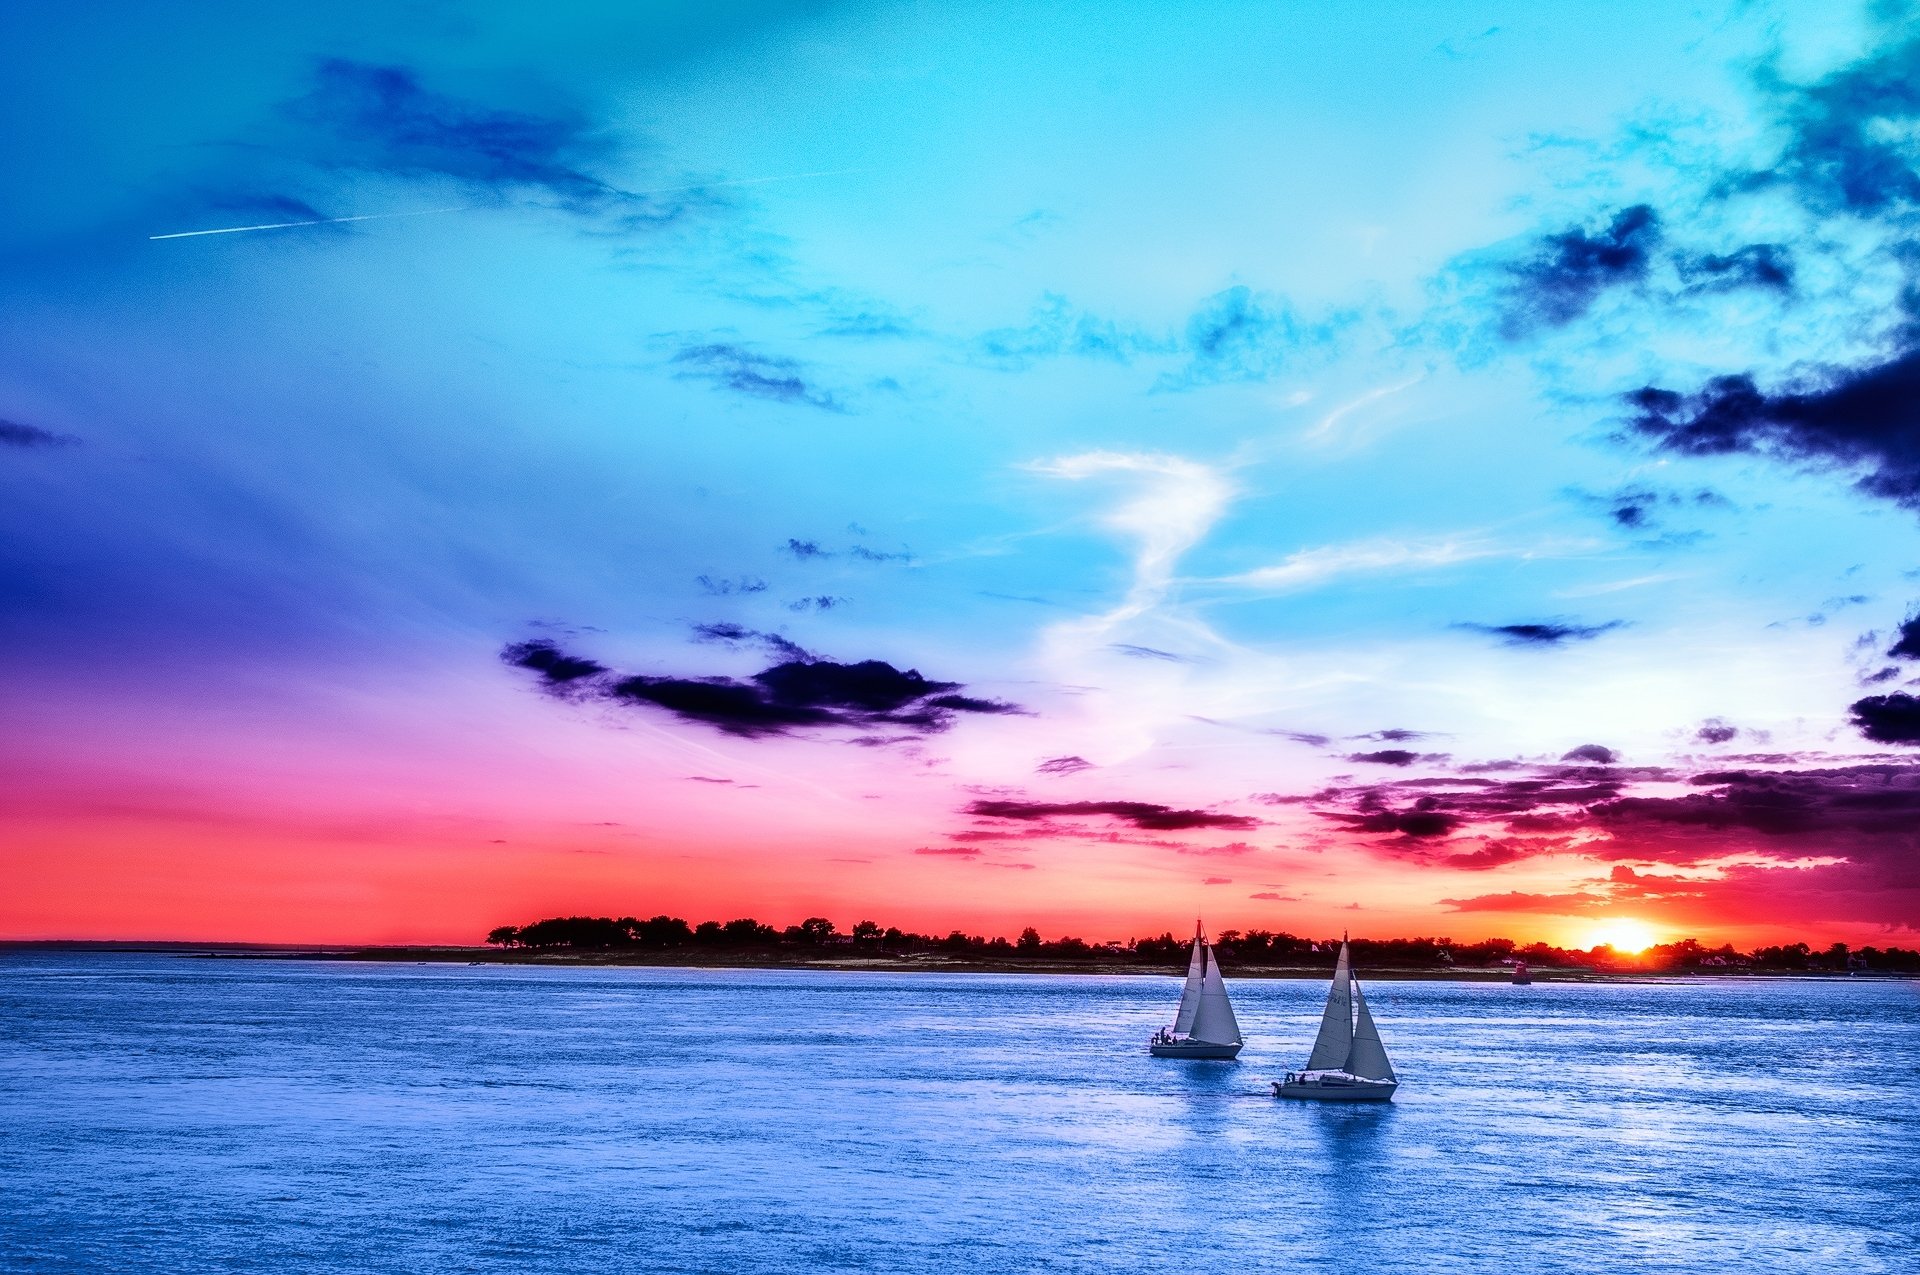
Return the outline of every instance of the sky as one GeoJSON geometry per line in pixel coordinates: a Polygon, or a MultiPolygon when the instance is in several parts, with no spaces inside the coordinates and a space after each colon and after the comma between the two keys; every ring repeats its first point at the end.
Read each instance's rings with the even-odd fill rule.
{"type": "Polygon", "coordinates": [[[583,4],[88,5],[22,0],[3,20],[0,173],[0,937],[472,942],[496,925],[567,913],[799,918],[1109,939],[1209,926],[1591,944],[1610,935],[1914,944],[1920,922],[1920,23],[1904,5],[1843,3],[1539,4],[583,4]]]}

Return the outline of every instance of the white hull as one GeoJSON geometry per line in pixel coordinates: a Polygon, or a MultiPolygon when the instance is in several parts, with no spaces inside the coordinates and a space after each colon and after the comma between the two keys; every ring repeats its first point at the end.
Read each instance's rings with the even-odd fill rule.
{"type": "Polygon", "coordinates": [[[1397,1082],[1372,1080],[1341,1074],[1306,1075],[1290,1075],[1285,1081],[1273,1082],[1274,1096],[1309,1100],[1347,1102],[1388,1102],[1397,1088],[1397,1082]]]}

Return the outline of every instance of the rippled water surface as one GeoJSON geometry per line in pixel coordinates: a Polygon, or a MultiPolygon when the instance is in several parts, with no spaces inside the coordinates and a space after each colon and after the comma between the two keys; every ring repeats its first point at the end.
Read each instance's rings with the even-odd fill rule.
{"type": "Polygon", "coordinates": [[[1325,991],[1313,982],[1245,980],[1232,985],[1249,1046],[1237,1064],[1153,1060],[1142,1045],[1178,999],[1174,979],[384,965],[66,954],[0,957],[0,1270],[755,1271],[1920,1272],[1920,997],[1913,982],[1768,980],[1644,985],[1369,983],[1369,998],[1404,1084],[1388,1108],[1276,1102],[1267,1082],[1303,1059],[1325,991]]]}

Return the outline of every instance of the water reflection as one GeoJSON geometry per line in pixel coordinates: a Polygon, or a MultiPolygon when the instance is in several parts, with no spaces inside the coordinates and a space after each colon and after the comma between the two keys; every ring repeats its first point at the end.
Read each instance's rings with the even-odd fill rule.
{"type": "Polygon", "coordinates": [[[1392,1103],[1344,1103],[1290,1102],[1302,1109],[1304,1131],[1314,1138],[1322,1161],[1330,1170],[1336,1189],[1344,1184],[1363,1185],[1368,1172],[1376,1171],[1387,1155],[1387,1143],[1397,1111],[1392,1103]]]}
{"type": "Polygon", "coordinates": [[[1194,1139],[1217,1141],[1231,1123],[1231,1105],[1247,1095],[1249,1070],[1236,1060],[1155,1060],[1166,1064],[1167,1077],[1180,1104],[1177,1119],[1184,1132],[1194,1139]]]}
{"type": "Polygon", "coordinates": [[[8,959],[0,970],[1,1269],[119,1269],[292,1268],[402,1275],[430,1263],[490,1275],[544,1269],[970,1271],[1308,1270],[1338,1272],[1553,1269],[1694,1275],[1777,1272],[1788,1235],[1796,1271],[1892,1272],[1920,1242],[1920,1193],[1909,1170],[1914,1127],[1891,1112],[1887,1086],[1920,1070],[1920,1008],[1908,987],[1749,981],[1687,985],[1539,985],[1523,1004],[1483,987],[1428,982],[1394,988],[1393,1050],[1410,1081],[1390,1105],[1277,1100],[1267,1084],[1297,1063],[1311,1024],[1304,988],[1249,988],[1253,1044],[1239,1063],[1149,1058],[1143,1042],[1167,1010],[1166,983],[1127,979],[708,971],[380,967],[64,955],[8,959]]]}

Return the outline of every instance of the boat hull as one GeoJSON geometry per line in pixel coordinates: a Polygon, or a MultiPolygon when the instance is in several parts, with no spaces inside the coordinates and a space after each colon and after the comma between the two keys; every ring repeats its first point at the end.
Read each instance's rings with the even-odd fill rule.
{"type": "Polygon", "coordinates": [[[1220,1060],[1234,1060],[1243,1047],[1243,1043],[1217,1044],[1192,1041],[1175,1041],[1160,1043],[1150,1043],[1150,1052],[1154,1057],[1220,1060]]]}
{"type": "Polygon", "coordinates": [[[1334,1102],[1387,1102],[1398,1088],[1396,1081],[1377,1081],[1345,1076],[1321,1076],[1306,1078],[1291,1077],[1285,1081],[1272,1082],[1275,1097],[1334,1102]]]}

